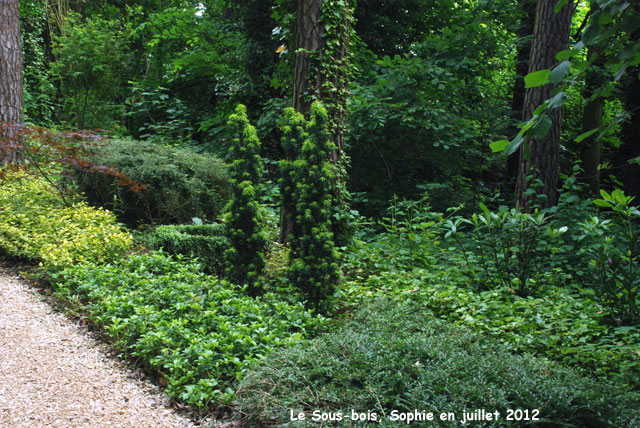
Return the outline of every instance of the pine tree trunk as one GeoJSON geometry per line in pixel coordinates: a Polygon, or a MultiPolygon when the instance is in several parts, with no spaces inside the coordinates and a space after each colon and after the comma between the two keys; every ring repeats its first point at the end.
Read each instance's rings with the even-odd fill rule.
{"type": "MultiPolygon", "coordinates": [[[[547,198],[541,204],[547,206],[555,205],[557,198],[558,162],[561,125],[561,110],[557,108],[549,112],[552,119],[551,128],[545,137],[538,139],[528,139],[520,148],[520,164],[518,180],[516,187],[516,204],[526,211],[530,211],[537,195],[543,195],[547,198]],[[534,194],[530,195],[528,190],[535,186],[534,194]],[[541,182],[538,186],[537,180],[541,182]]],[[[571,2],[561,8],[558,13],[553,12],[558,0],[538,0],[536,12],[536,20],[529,67],[529,72],[553,68],[557,63],[556,57],[557,53],[568,48],[569,36],[573,3],[571,2]]],[[[526,89],[524,109],[524,119],[529,120],[533,115],[533,111],[546,100],[552,97],[553,84],[545,85],[526,89]]]]}
{"type": "MultiPolygon", "coordinates": [[[[515,121],[519,122],[523,120],[523,112],[525,96],[525,87],[524,76],[528,73],[529,67],[529,61],[531,52],[532,38],[534,30],[536,8],[536,4],[535,0],[527,0],[522,2],[522,16],[517,32],[518,39],[517,44],[517,50],[515,68],[516,73],[512,98],[512,114],[515,121]]],[[[518,175],[519,165],[519,160],[518,156],[512,155],[507,159],[507,174],[510,179],[516,180],[518,175]]],[[[511,133],[514,135],[518,132],[518,128],[514,128],[511,133]]]]}
{"type": "Polygon", "coordinates": [[[22,162],[23,158],[19,142],[20,128],[24,122],[24,108],[22,70],[22,52],[20,42],[20,34],[18,0],[0,0],[0,165],[22,162]]]}

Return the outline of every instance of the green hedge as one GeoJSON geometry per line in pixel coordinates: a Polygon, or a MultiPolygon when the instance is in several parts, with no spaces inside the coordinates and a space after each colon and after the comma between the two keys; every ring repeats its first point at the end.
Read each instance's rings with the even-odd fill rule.
{"type": "Polygon", "coordinates": [[[414,422],[416,426],[461,426],[462,412],[478,409],[501,413],[498,421],[472,422],[466,426],[484,427],[560,426],[565,427],[638,427],[640,416],[634,409],[640,408],[638,396],[603,382],[597,382],[576,372],[545,360],[511,354],[505,348],[482,337],[438,320],[420,305],[380,300],[363,307],[340,329],[312,340],[272,354],[249,374],[240,385],[237,401],[239,413],[246,415],[248,426],[308,427],[325,426],[353,426],[344,416],[351,415],[352,410],[369,415],[375,414],[378,421],[352,424],[356,426],[396,427],[406,425],[401,421],[391,419],[392,411],[409,413],[415,410],[435,413],[437,420],[441,412],[453,412],[457,419],[452,422],[414,422]],[[529,417],[537,415],[540,421],[507,421],[508,409],[529,410],[529,417]],[[312,419],[314,411],[335,417],[341,412],[344,420],[319,422],[312,419]],[[291,421],[291,411],[295,414],[306,412],[306,420],[291,421]]]}
{"type": "Polygon", "coordinates": [[[114,167],[136,183],[146,185],[145,189],[139,192],[131,191],[128,186],[119,185],[117,177],[100,173],[79,170],[75,175],[80,191],[84,193],[90,204],[107,208],[117,213],[120,219],[128,224],[149,223],[188,223],[194,217],[212,220],[216,219],[227,202],[229,194],[229,181],[226,167],[223,162],[212,156],[207,156],[184,150],[147,142],[128,140],[107,140],[96,144],[88,158],[97,165],[114,167]]]}
{"type": "Polygon", "coordinates": [[[168,225],[158,226],[151,235],[149,239],[150,244],[156,249],[162,249],[168,253],[176,255],[181,254],[190,257],[197,257],[206,272],[222,275],[225,269],[224,251],[231,245],[226,235],[226,226],[220,222],[215,224],[191,225],[168,225]]]}

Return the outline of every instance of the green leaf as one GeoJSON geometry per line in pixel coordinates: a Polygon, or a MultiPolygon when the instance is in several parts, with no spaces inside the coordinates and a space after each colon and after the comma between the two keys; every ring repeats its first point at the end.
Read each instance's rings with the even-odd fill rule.
{"type": "Polygon", "coordinates": [[[589,131],[585,132],[577,137],[576,136],[575,142],[579,143],[585,139],[596,133],[600,129],[596,128],[589,131]]]}
{"type": "Polygon", "coordinates": [[[549,77],[551,73],[549,69],[544,69],[546,70],[541,70],[530,73],[525,76],[525,88],[529,88],[534,87],[541,86],[549,83],[549,77]]]}
{"type": "Polygon", "coordinates": [[[531,136],[538,139],[543,138],[549,131],[551,127],[552,123],[552,119],[549,115],[545,114],[540,117],[540,118],[537,122],[532,128],[530,132],[531,136]]]}
{"type": "Polygon", "coordinates": [[[555,95],[551,100],[549,104],[549,108],[552,109],[560,107],[565,104],[566,98],[566,93],[563,91],[555,95]]]}
{"type": "Polygon", "coordinates": [[[506,156],[508,156],[512,154],[516,151],[517,151],[520,146],[524,140],[523,136],[519,134],[506,146],[503,152],[506,156]]]}
{"type": "Polygon", "coordinates": [[[567,60],[564,60],[554,68],[551,72],[549,76],[549,81],[554,84],[561,82],[567,74],[571,66],[571,62],[567,60]]]}
{"type": "Polygon", "coordinates": [[[510,141],[506,140],[501,140],[493,142],[490,145],[491,150],[495,153],[497,152],[501,152],[509,145],[510,141]]]}
{"type": "Polygon", "coordinates": [[[559,0],[557,4],[554,9],[554,13],[559,13],[559,12],[562,8],[564,6],[568,3],[568,0],[559,0]]]}
{"type": "Polygon", "coordinates": [[[559,52],[556,56],[557,61],[562,61],[567,59],[572,58],[579,54],[581,51],[578,49],[569,49],[559,52]]]}
{"type": "Polygon", "coordinates": [[[612,204],[602,199],[594,199],[593,202],[596,205],[600,207],[607,208],[611,208],[612,206],[612,204]]]}

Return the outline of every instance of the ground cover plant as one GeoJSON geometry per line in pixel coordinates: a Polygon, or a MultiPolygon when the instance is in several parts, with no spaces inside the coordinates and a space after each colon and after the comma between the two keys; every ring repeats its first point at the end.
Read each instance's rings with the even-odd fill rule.
{"type": "Polygon", "coordinates": [[[136,255],[117,263],[104,265],[88,264],[69,268],[53,278],[54,289],[64,298],[80,304],[91,319],[126,356],[138,358],[143,365],[166,380],[168,393],[174,398],[199,408],[214,408],[226,403],[234,396],[235,383],[242,378],[249,364],[279,347],[288,346],[301,340],[322,324],[324,318],[315,316],[301,305],[283,302],[276,295],[266,294],[259,298],[248,297],[245,287],[239,287],[203,274],[198,265],[174,259],[162,253],[152,253],[145,255],[136,255]]]}
{"type": "Polygon", "coordinates": [[[407,424],[406,419],[398,419],[400,413],[414,414],[415,410],[434,413],[451,412],[457,415],[455,421],[416,421],[413,426],[460,426],[462,409],[484,409],[501,412],[499,421],[468,422],[474,426],[489,427],[555,426],[580,427],[592,426],[635,427],[640,421],[640,416],[633,409],[638,407],[640,397],[605,382],[599,382],[544,359],[537,359],[528,355],[517,356],[483,336],[441,321],[421,302],[399,302],[386,299],[374,299],[351,314],[343,326],[308,343],[299,345],[271,354],[241,382],[238,397],[238,408],[246,417],[248,426],[308,427],[317,426],[380,426],[395,427],[407,424]],[[526,418],[508,420],[508,409],[529,409],[526,418]],[[361,422],[351,422],[353,411],[361,417],[361,422]],[[531,420],[531,409],[537,409],[538,420],[531,420]],[[301,421],[300,413],[306,413],[306,419],[301,421]]]}

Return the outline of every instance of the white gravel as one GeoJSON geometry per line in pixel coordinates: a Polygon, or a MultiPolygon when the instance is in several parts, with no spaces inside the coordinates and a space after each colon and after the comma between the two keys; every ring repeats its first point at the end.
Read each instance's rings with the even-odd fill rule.
{"type": "Polygon", "coordinates": [[[53,310],[41,297],[26,284],[0,269],[0,428],[37,428],[41,427],[64,428],[185,428],[195,426],[163,403],[165,396],[149,383],[135,379],[135,374],[120,363],[108,357],[106,348],[81,331],[79,326],[53,310]]]}

